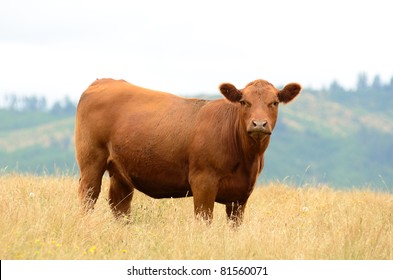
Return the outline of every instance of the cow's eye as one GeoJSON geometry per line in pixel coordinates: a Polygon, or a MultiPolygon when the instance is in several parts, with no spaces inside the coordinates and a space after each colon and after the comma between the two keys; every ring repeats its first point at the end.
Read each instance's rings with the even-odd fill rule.
{"type": "Polygon", "coordinates": [[[277,101],[275,101],[272,103],[271,104],[272,107],[277,107],[279,104],[279,102],[277,101]]]}
{"type": "Polygon", "coordinates": [[[251,105],[252,104],[247,101],[243,99],[241,101],[240,99],[240,104],[243,106],[250,107],[251,105]]]}

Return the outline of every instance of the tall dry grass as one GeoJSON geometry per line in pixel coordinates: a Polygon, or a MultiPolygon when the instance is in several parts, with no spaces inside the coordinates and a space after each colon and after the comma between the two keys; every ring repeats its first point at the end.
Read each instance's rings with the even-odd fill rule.
{"type": "Polygon", "coordinates": [[[325,187],[309,188],[296,188],[277,183],[257,188],[250,198],[246,211],[243,225],[235,231],[226,222],[224,206],[216,204],[213,223],[209,226],[194,221],[192,198],[155,200],[138,193],[133,198],[131,224],[125,224],[114,219],[107,203],[107,179],[105,179],[103,190],[94,212],[87,215],[81,215],[77,193],[78,179],[71,177],[44,177],[15,175],[0,175],[0,259],[7,259],[393,259],[393,195],[364,190],[338,191],[325,187]]]}

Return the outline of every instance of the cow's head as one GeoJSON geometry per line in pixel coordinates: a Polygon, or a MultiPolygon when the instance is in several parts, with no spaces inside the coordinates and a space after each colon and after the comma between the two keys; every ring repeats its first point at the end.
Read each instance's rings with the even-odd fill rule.
{"type": "Polygon", "coordinates": [[[267,136],[271,135],[277,119],[278,113],[278,107],[279,103],[287,103],[294,99],[298,95],[301,90],[301,85],[294,83],[290,83],[280,90],[276,89],[273,85],[266,81],[262,80],[256,80],[256,81],[249,83],[245,88],[240,90],[230,83],[225,83],[220,85],[220,91],[229,101],[240,104],[241,117],[247,132],[255,141],[259,142],[267,136]]]}

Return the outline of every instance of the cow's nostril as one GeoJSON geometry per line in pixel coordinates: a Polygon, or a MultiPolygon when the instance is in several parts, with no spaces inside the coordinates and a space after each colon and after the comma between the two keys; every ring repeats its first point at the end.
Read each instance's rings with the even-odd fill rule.
{"type": "Polygon", "coordinates": [[[253,120],[252,123],[253,128],[266,128],[267,124],[267,121],[265,120],[261,121],[257,120],[253,120]]]}

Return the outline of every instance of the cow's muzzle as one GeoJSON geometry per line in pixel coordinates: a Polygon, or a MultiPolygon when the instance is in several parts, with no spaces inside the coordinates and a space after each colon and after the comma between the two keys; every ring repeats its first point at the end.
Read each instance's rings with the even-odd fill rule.
{"type": "Polygon", "coordinates": [[[252,137],[257,140],[259,140],[262,138],[267,135],[271,135],[272,134],[272,130],[270,125],[269,125],[268,121],[264,120],[252,120],[249,125],[247,129],[248,134],[252,137]]]}

